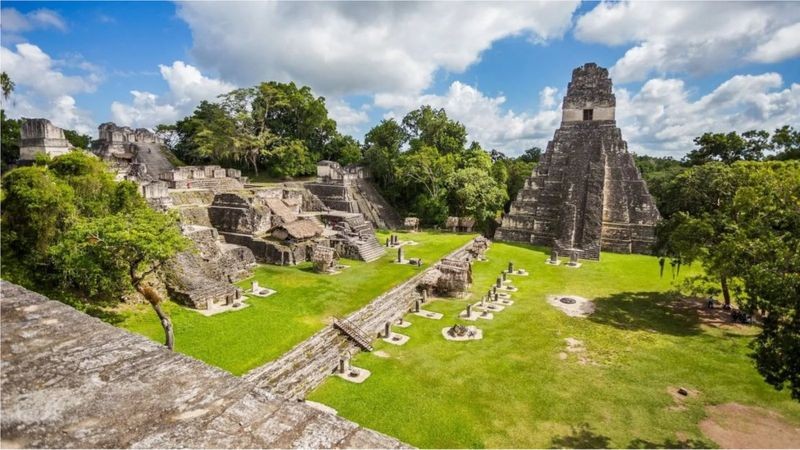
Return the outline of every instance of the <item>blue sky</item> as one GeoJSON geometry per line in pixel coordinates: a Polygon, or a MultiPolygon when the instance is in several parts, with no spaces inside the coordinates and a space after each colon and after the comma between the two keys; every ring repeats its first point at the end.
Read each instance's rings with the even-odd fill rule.
{"type": "Polygon", "coordinates": [[[772,129],[786,123],[800,128],[800,8],[790,3],[624,3],[336,3],[2,2],[2,67],[18,85],[15,93],[4,106],[15,116],[46,116],[58,125],[95,134],[97,125],[110,120],[122,125],[149,127],[183,118],[200,102],[232,89],[270,80],[293,81],[308,85],[328,100],[329,109],[342,130],[358,138],[383,118],[400,116],[423,103],[445,108],[451,116],[466,125],[471,137],[485,146],[516,155],[532,145],[544,146],[558,126],[560,102],[573,68],[591,61],[610,69],[618,101],[618,123],[633,152],[679,156],[691,149],[691,139],[705,131],[772,129]]]}

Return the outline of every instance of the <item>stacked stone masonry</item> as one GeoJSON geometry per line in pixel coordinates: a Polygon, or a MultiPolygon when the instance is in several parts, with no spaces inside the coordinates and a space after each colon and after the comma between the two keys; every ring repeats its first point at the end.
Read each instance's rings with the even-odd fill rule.
{"type": "Polygon", "coordinates": [[[591,63],[574,70],[563,105],[562,121],[533,175],[528,179],[512,204],[495,235],[496,240],[515,241],[551,246],[564,255],[574,251],[583,259],[599,259],[601,249],[624,253],[649,253],[655,240],[655,227],[660,215],[615,122],[615,99],[607,70],[591,63]]]}
{"type": "Polygon", "coordinates": [[[0,420],[3,447],[16,448],[408,448],[402,442],[304,404],[283,399],[250,382],[175,352],[146,338],[106,324],[60,303],[6,282],[0,282],[2,297],[0,301],[0,339],[3,351],[0,420]]]}
{"type": "Polygon", "coordinates": [[[330,161],[321,161],[317,166],[317,180],[306,184],[306,188],[323,202],[326,207],[330,209],[347,212],[360,213],[376,227],[387,229],[399,229],[402,223],[400,216],[378,191],[371,182],[369,173],[366,168],[359,166],[353,166],[341,167],[338,163],[330,161]]]}
{"type": "MultiPolygon", "coordinates": [[[[278,359],[252,370],[245,375],[246,379],[261,386],[282,397],[302,399],[309,392],[321,384],[338,366],[339,360],[344,356],[353,354],[359,350],[357,343],[345,336],[331,324],[305,341],[297,345],[278,359]]],[[[387,322],[394,322],[403,317],[422,296],[420,283],[429,271],[438,269],[431,267],[383,294],[358,311],[345,318],[346,321],[353,324],[374,338],[379,336],[387,322]]],[[[445,259],[456,261],[468,261],[471,257],[468,251],[472,246],[471,242],[448,255],[445,259]]]]}
{"type": "Polygon", "coordinates": [[[54,157],[65,154],[70,151],[73,147],[67,140],[62,129],[52,124],[49,120],[41,118],[31,119],[23,117],[20,132],[20,161],[25,162],[29,162],[35,160],[37,154],[42,154],[54,157]]]}
{"type": "MultiPolygon", "coordinates": [[[[116,172],[118,178],[136,181],[141,184],[152,183],[158,183],[160,174],[175,169],[174,165],[167,157],[160,138],[150,130],[142,128],[134,129],[109,122],[101,124],[98,128],[99,139],[92,143],[92,151],[99,157],[108,163],[111,168],[116,172]]],[[[143,190],[143,193],[148,200],[152,198],[166,198],[162,195],[155,197],[151,194],[161,194],[161,191],[151,191],[143,190]]]]}

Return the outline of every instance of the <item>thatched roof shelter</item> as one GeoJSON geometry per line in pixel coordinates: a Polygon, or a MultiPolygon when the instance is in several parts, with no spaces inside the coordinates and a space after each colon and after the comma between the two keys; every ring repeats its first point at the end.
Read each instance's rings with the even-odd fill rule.
{"type": "Polygon", "coordinates": [[[266,198],[265,202],[271,211],[273,215],[280,219],[279,222],[286,224],[293,223],[298,219],[296,214],[286,205],[282,199],[274,198],[266,198]]]}
{"type": "Polygon", "coordinates": [[[321,235],[323,231],[323,227],[316,223],[310,220],[301,219],[293,222],[277,226],[272,231],[272,235],[277,238],[283,240],[291,239],[293,240],[300,241],[310,239],[321,235]]]}

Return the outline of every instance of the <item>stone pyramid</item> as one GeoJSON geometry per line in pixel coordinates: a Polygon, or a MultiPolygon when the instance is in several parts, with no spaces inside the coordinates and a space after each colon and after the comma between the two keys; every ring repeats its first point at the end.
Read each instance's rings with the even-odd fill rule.
{"type": "Polygon", "coordinates": [[[589,63],[574,69],[563,104],[562,121],[539,164],[516,197],[495,235],[496,240],[521,242],[551,246],[563,256],[574,252],[582,259],[599,259],[600,250],[624,253],[648,253],[655,240],[655,227],[660,215],[615,122],[615,98],[607,69],[589,63]]]}

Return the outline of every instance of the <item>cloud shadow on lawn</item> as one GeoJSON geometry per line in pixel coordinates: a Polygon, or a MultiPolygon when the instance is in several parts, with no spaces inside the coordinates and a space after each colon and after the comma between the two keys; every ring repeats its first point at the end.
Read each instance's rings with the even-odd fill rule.
{"type": "Polygon", "coordinates": [[[670,335],[681,336],[695,335],[701,332],[699,316],[693,311],[677,307],[675,293],[655,292],[623,292],[593,299],[597,310],[587,319],[600,324],[608,325],[627,330],[647,330],[670,335]]]}

